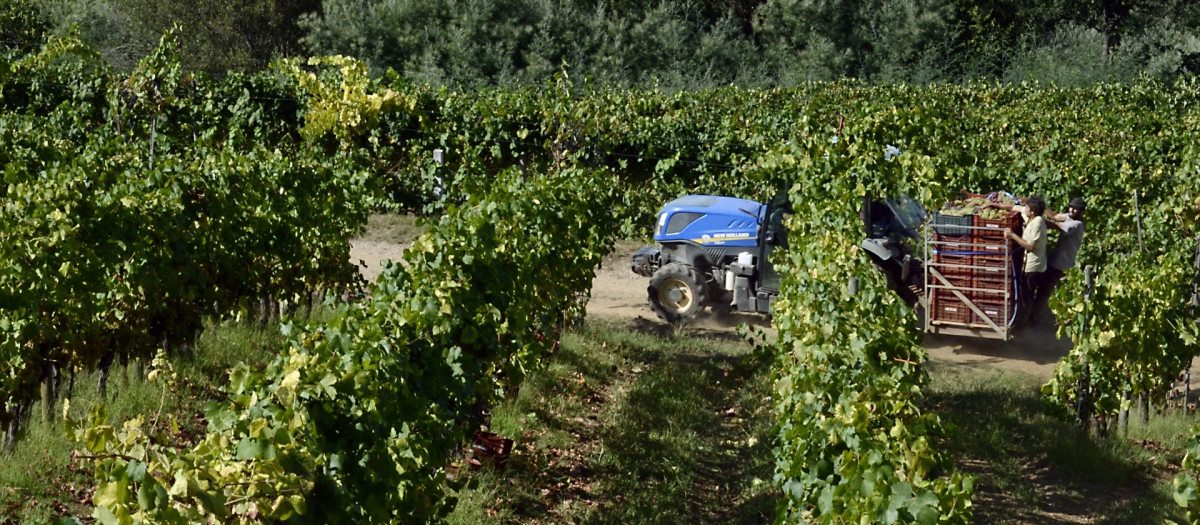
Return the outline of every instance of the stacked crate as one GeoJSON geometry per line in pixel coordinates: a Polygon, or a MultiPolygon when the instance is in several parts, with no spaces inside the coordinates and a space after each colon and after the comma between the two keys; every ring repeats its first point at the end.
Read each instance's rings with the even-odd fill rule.
{"type": "MultiPolygon", "coordinates": [[[[1016,302],[1014,279],[1016,272],[1021,266],[1021,255],[1019,251],[1014,252],[1015,244],[1005,238],[1003,232],[1005,228],[1020,232],[1020,213],[1012,212],[1005,220],[990,220],[975,216],[975,224],[978,229],[974,230],[977,250],[986,254],[974,255],[974,271],[973,280],[975,291],[968,297],[997,325],[1006,325],[1005,312],[1010,316],[1014,313],[1016,302]]],[[[975,317],[974,323],[986,324],[985,320],[975,317]]]]}
{"type": "MultiPolygon", "coordinates": [[[[999,327],[1007,325],[1006,314],[1011,317],[1015,309],[1014,277],[1016,269],[1020,269],[1020,251],[1014,252],[1015,244],[1005,238],[1003,232],[1005,228],[1020,232],[1021,218],[1018,212],[1010,212],[1000,219],[986,219],[979,215],[955,215],[935,214],[933,221],[934,250],[930,265],[943,274],[952,286],[999,327]]],[[[988,326],[984,320],[950,289],[930,287],[930,320],[953,324],[972,326],[988,326]]],[[[931,276],[926,285],[944,285],[931,276]]]]}
{"type": "MultiPolygon", "coordinates": [[[[968,289],[974,287],[974,273],[972,269],[974,258],[969,254],[973,251],[973,215],[964,215],[960,216],[938,213],[933,216],[933,240],[937,242],[932,260],[933,264],[946,278],[952,286],[968,289]]],[[[951,290],[942,288],[933,288],[930,303],[930,311],[933,320],[966,324],[973,321],[974,314],[951,290]]],[[[931,278],[930,283],[944,284],[931,278]]]]}

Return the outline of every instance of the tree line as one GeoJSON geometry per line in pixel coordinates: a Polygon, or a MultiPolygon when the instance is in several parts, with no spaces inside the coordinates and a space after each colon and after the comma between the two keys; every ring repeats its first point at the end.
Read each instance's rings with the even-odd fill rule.
{"type": "Polygon", "coordinates": [[[155,0],[0,0],[0,4],[32,6],[49,32],[76,32],[117,67],[130,67],[153,48],[162,32],[176,23],[182,24],[185,67],[220,75],[231,70],[255,72],[281,56],[343,54],[366,61],[376,76],[390,69],[415,82],[466,89],[544,83],[559,71],[609,85],[699,90],[718,86],[787,87],[806,82],[853,78],[873,83],[1040,82],[1068,86],[1170,79],[1200,71],[1200,3],[1181,0],[646,0],[261,0],[162,2],[155,0]]]}

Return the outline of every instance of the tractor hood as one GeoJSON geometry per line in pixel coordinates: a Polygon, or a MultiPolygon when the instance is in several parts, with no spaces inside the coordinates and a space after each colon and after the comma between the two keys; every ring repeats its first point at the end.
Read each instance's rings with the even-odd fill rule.
{"type": "Polygon", "coordinates": [[[704,246],[722,246],[757,247],[759,227],[764,217],[766,206],[756,201],[727,197],[703,195],[690,195],[668,202],[658,214],[654,237],[658,243],[679,242],[691,242],[704,246]]]}

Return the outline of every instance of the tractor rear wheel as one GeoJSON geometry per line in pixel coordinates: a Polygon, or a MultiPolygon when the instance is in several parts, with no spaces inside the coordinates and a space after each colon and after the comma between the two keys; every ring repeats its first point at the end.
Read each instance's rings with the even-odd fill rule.
{"type": "Polygon", "coordinates": [[[658,269],[651,278],[648,288],[648,294],[651,307],[661,319],[676,325],[683,324],[693,319],[705,307],[708,290],[702,276],[694,267],[677,262],[668,264],[658,269]]]}

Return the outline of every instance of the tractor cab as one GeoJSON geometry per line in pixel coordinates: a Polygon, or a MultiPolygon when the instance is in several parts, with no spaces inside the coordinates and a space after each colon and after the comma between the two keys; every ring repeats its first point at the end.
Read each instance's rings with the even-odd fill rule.
{"type": "Polygon", "coordinates": [[[915,306],[921,301],[923,285],[922,260],[913,257],[907,240],[920,238],[920,229],[930,217],[925,208],[907,195],[902,194],[898,197],[879,200],[865,196],[860,214],[864,224],[865,237],[860,246],[867,253],[875,267],[885,275],[889,287],[911,306],[915,306]]]}
{"type": "Polygon", "coordinates": [[[790,199],[786,191],[780,191],[766,205],[765,215],[766,219],[760,244],[761,252],[759,259],[759,272],[758,287],[777,294],[780,288],[780,277],[771,262],[771,254],[778,247],[786,249],[788,245],[788,233],[783,221],[794,212],[790,199]]]}

